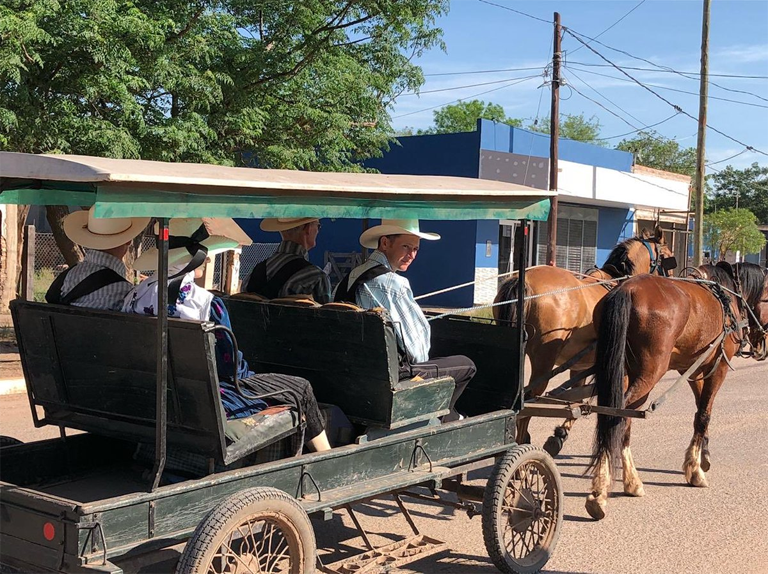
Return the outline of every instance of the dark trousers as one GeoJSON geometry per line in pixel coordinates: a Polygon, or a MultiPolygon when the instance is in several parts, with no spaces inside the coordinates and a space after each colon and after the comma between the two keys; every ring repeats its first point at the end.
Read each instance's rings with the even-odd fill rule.
{"type": "Polygon", "coordinates": [[[451,376],[455,381],[456,386],[449,405],[451,412],[443,417],[443,422],[458,420],[459,415],[455,408],[456,402],[476,373],[477,369],[473,361],[464,355],[454,355],[454,356],[430,358],[428,362],[413,364],[403,361],[400,368],[400,378],[410,378],[418,375],[424,378],[451,376]]]}

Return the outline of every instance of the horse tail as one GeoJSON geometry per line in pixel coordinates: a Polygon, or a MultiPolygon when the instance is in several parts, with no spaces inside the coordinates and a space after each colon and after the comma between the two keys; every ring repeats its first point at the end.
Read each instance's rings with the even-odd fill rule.
{"type": "MultiPolygon", "coordinates": [[[[515,300],[517,298],[519,282],[519,276],[515,275],[502,284],[493,303],[515,300]]],[[[493,307],[494,317],[497,321],[503,324],[512,325],[517,321],[517,307],[515,303],[510,303],[493,307]]],[[[525,316],[528,316],[530,305],[530,300],[526,299],[524,304],[524,310],[525,316]]],[[[530,294],[530,285],[526,282],[524,289],[525,297],[527,298],[530,294]]]]}
{"type": "MultiPolygon", "coordinates": [[[[623,383],[625,371],[628,332],[632,302],[630,294],[625,289],[617,288],[607,295],[603,302],[603,307],[599,326],[596,353],[596,388],[598,405],[613,408],[624,408],[624,396],[623,383]]],[[[624,417],[598,414],[592,456],[586,472],[595,471],[604,455],[608,457],[609,464],[612,469],[617,467],[622,444],[625,425],[624,417]]]]}

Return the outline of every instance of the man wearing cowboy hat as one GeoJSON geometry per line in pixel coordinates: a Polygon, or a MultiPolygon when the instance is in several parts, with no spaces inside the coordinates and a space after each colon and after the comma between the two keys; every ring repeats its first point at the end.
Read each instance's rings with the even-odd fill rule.
{"type": "Polygon", "coordinates": [[[305,217],[303,218],[267,218],[262,221],[260,226],[263,231],[280,232],[282,240],[276,252],[266,260],[256,265],[249,275],[243,282],[243,292],[255,293],[270,299],[292,295],[311,295],[315,301],[321,304],[329,302],[331,298],[330,281],[326,273],[308,261],[308,253],[316,244],[316,239],[321,226],[318,218],[305,217]]]}
{"type": "Polygon", "coordinates": [[[429,358],[431,330],[424,313],[415,301],[408,279],[396,273],[407,270],[416,257],[421,239],[430,240],[440,240],[439,234],[420,231],[418,219],[388,220],[384,219],[381,224],[368,229],[360,236],[360,242],[363,247],[375,250],[366,262],[351,271],[342,281],[336,289],[334,300],[350,302],[367,309],[379,307],[386,308],[394,325],[399,346],[403,353],[400,366],[400,377],[449,375],[455,379],[456,387],[450,402],[451,413],[444,418],[444,423],[461,418],[455,409],[455,403],[476,372],[476,368],[471,359],[462,355],[438,358],[429,358]]]}
{"type": "Polygon", "coordinates": [[[75,243],[88,249],[84,260],[58,276],[51,285],[45,297],[49,303],[53,303],[108,310],[120,310],[124,298],[133,286],[126,278],[126,267],[123,260],[132,240],[145,230],[150,218],[98,218],[94,216],[94,206],[86,211],[79,211],[69,214],[63,222],[64,233],[75,243]]]}

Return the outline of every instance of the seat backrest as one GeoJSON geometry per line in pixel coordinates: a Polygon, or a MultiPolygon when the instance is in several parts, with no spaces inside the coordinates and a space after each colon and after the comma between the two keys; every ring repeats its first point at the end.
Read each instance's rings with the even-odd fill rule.
{"type": "Polygon", "coordinates": [[[494,411],[503,408],[521,408],[517,403],[522,382],[518,377],[518,353],[515,342],[513,327],[501,326],[484,321],[462,316],[451,316],[431,321],[431,356],[443,356],[461,354],[469,356],[474,362],[477,368],[477,373],[459,399],[457,407],[460,412],[470,415],[475,415],[494,411]]]}
{"type": "MultiPolygon", "coordinates": [[[[65,306],[13,301],[11,307],[22,365],[33,410],[36,404],[44,408],[45,417],[35,425],[53,424],[138,442],[153,443],[155,439],[157,318],[65,306]]],[[[214,338],[207,323],[170,319],[168,331],[168,446],[209,456],[222,463],[225,456],[224,414],[220,401],[214,351],[214,338]]]]}
{"type": "Polygon", "coordinates": [[[311,383],[318,401],[337,405],[352,419],[388,427],[398,415],[393,412],[393,395],[398,386],[398,355],[396,339],[392,324],[376,312],[355,310],[335,307],[302,307],[230,298],[227,302],[231,322],[240,347],[253,370],[259,372],[278,372],[304,377],[311,383]]]}

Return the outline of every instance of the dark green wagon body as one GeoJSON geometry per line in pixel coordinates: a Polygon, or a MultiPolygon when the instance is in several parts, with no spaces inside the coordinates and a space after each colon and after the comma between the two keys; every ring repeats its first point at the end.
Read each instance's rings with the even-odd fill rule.
{"type": "MultiPolygon", "coordinates": [[[[148,482],[132,467],[136,442],[151,442],[154,430],[154,350],[145,344],[155,319],[32,303],[14,303],[13,312],[32,403],[44,407],[45,417],[36,424],[59,424],[92,432],[3,449],[0,473],[0,531],[3,562],[29,569],[75,572],[82,568],[116,570],[111,560],[172,545],[187,539],[208,511],[231,494],[252,487],[273,487],[294,495],[307,512],[325,514],[346,504],[421,484],[439,488],[443,479],[465,472],[467,466],[501,454],[514,444],[517,359],[511,329],[455,317],[433,322],[433,345],[446,355],[462,349],[476,360],[479,372],[461,407],[475,416],[449,424],[429,424],[429,419],[444,412],[454,384],[451,379],[437,377],[420,383],[427,392],[419,395],[416,384],[398,382],[395,341],[391,325],[378,314],[231,300],[229,304],[238,341],[245,355],[261,370],[279,370],[308,377],[320,401],[338,398],[351,418],[393,433],[376,440],[219,472],[200,478],[162,486],[149,493],[148,482]],[[296,347],[267,344],[268,340],[283,340],[300,325],[302,353],[290,352],[296,347]],[[334,325],[334,337],[320,336],[334,325]],[[133,341],[134,348],[118,352],[133,341]],[[418,428],[403,429],[403,422],[418,428]]],[[[168,444],[193,450],[221,465],[236,444],[227,444],[226,420],[217,415],[215,365],[211,364],[213,334],[200,324],[171,319],[169,326],[168,444]]],[[[267,435],[255,437],[254,447],[271,442],[267,435]]]]}

